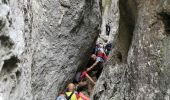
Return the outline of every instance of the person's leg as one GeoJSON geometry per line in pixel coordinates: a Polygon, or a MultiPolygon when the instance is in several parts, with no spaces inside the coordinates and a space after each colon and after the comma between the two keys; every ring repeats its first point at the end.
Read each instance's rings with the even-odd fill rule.
{"type": "Polygon", "coordinates": [[[92,90],[93,88],[90,82],[88,81],[81,81],[83,82],[79,82],[79,87],[85,87],[86,88],[89,95],[93,94],[92,93],[92,90]]]}
{"type": "Polygon", "coordinates": [[[81,83],[80,81],[78,85],[81,87],[86,86],[88,85],[87,81],[81,81],[81,83]]]}
{"type": "Polygon", "coordinates": [[[89,84],[87,86],[89,95],[92,95],[93,89],[93,87],[91,83],[87,83],[89,84]]]}

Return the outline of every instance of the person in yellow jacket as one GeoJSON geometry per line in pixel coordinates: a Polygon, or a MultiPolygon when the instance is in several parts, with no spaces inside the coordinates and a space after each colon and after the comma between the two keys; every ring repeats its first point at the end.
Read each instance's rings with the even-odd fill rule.
{"type": "Polygon", "coordinates": [[[83,100],[80,98],[77,99],[77,93],[75,91],[75,85],[72,83],[70,83],[67,88],[68,89],[65,95],[66,95],[67,100],[83,100]]]}

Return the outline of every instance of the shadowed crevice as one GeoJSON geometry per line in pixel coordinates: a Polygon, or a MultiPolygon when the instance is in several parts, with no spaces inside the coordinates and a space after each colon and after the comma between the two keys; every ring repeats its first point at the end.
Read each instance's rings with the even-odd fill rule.
{"type": "MultiPolygon", "coordinates": [[[[3,67],[2,68],[2,72],[6,72],[9,73],[16,68],[17,68],[17,63],[19,63],[19,59],[15,56],[13,56],[9,59],[4,61],[3,67]]],[[[18,75],[20,74],[18,73],[17,73],[18,75]]]]}
{"type": "Polygon", "coordinates": [[[169,14],[165,12],[162,12],[158,14],[161,16],[161,20],[163,21],[165,29],[165,33],[166,35],[170,35],[170,14],[169,14]]]}
{"type": "Polygon", "coordinates": [[[12,47],[14,44],[10,39],[8,36],[3,35],[1,36],[0,37],[0,42],[3,47],[12,48],[12,47]]]}

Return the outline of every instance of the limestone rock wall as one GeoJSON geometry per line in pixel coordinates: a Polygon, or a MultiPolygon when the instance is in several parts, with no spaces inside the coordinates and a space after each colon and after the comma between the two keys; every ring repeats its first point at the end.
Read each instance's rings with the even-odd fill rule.
{"type": "Polygon", "coordinates": [[[95,87],[94,93],[92,97],[93,100],[169,100],[169,87],[170,83],[169,74],[170,76],[169,68],[170,64],[169,63],[170,59],[169,58],[169,31],[170,9],[170,4],[169,0],[136,0],[137,1],[131,0],[120,0],[119,3],[120,14],[119,27],[118,31],[119,31],[117,40],[115,48],[113,49],[111,57],[104,69],[100,78],[97,83],[95,87]]]}
{"type": "Polygon", "coordinates": [[[98,32],[101,20],[100,17],[100,8],[97,0],[57,0],[59,1],[53,0],[39,0],[37,1],[33,1],[33,10],[34,8],[33,15],[34,19],[33,20],[33,27],[35,28],[33,31],[33,36],[35,40],[35,49],[33,57],[33,61],[31,69],[32,75],[32,92],[35,100],[52,100],[55,98],[57,91],[64,89],[65,86],[70,80],[71,82],[76,72],[78,67],[83,67],[88,60],[90,52],[95,43],[95,41],[98,35],[98,32]]]}
{"type": "Polygon", "coordinates": [[[67,83],[71,81],[78,67],[84,66],[88,59],[89,53],[97,38],[101,20],[100,15],[100,9],[98,0],[16,0],[0,0],[0,100],[54,100],[57,93],[64,88],[67,83]]]}
{"type": "Polygon", "coordinates": [[[31,90],[31,72],[32,52],[30,43],[32,42],[31,37],[31,29],[32,31],[31,24],[32,15],[31,12],[31,5],[29,0],[22,1],[10,0],[0,0],[0,99],[3,100],[17,100],[21,99],[28,100],[32,99],[31,90]]]}
{"type": "MultiPolygon", "coordinates": [[[[96,41],[102,24],[101,15],[102,9],[100,9],[101,5],[99,0],[16,0],[0,0],[0,100],[54,100],[57,93],[61,90],[63,90],[67,83],[71,81],[77,70],[79,68],[83,66],[87,63],[90,53],[96,41]]],[[[169,70],[170,62],[170,29],[170,0],[110,0],[110,2],[104,21],[105,23],[110,22],[111,30],[111,34],[109,37],[109,41],[113,41],[114,47],[109,60],[106,64],[100,77],[96,85],[92,96],[92,100],[169,100],[170,92],[170,74],[169,70]]],[[[104,33],[104,27],[102,32],[104,33]]]]}

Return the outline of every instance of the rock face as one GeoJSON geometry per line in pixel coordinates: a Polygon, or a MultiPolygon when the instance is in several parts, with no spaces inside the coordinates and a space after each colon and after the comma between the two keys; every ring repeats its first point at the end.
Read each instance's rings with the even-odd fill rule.
{"type": "Polygon", "coordinates": [[[170,100],[170,52],[170,1],[168,0],[104,0],[108,2],[103,6],[100,0],[0,0],[0,100],[54,100],[56,94],[66,86],[73,78],[78,68],[85,66],[88,60],[91,51],[97,39],[100,28],[102,33],[101,35],[105,37],[105,24],[109,23],[111,28],[110,35],[106,37],[109,41],[113,41],[114,47],[110,56],[110,60],[107,62],[99,79],[95,87],[93,95],[91,96],[92,100],[170,100]],[[100,8],[101,4],[103,7],[102,11],[100,8]],[[100,13],[103,13],[102,19],[100,13]]]}
{"type": "Polygon", "coordinates": [[[58,91],[62,89],[68,82],[72,80],[76,72],[78,67],[82,67],[87,62],[92,46],[94,46],[95,40],[98,35],[98,31],[100,23],[100,11],[98,1],[94,0],[58,0],[60,1],[52,0],[48,1],[44,0],[42,1],[33,1],[34,12],[33,26],[34,28],[33,33],[36,45],[35,44],[36,49],[34,52],[31,73],[32,71],[32,92],[35,100],[52,100],[55,96],[58,91]]]}
{"type": "Polygon", "coordinates": [[[32,99],[31,90],[31,72],[32,52],[32,47],[30,44],[32,43],[31,34],[31,21],[32,17],[30,9],[31,5],[29,1],[30,0],[23,2],[20,1],[16,2],[16,0],[0,0],[0,100],[19,100],[23,99],[24,100],[28,100],[32,99]]]}
{"type": "Polygon", "coordinates": [[[20,1],[12,0],[0,0],[0,100],[54,100],[57,93],[64,88],[67,83],[71,81],[77,69],[85,64],[88,59],[91,49],[95,42],[96,38],[97,38],[101,20],[100,15],[100,9],[98,0],[23,0],[25,1],[19,0],[20,1]]]}
{"type": "Polygon", "coordinates": [[[100,78],[97,83],[95,87],[94,93],[92,97],[93,100],[170,100],[170,74],[169,70],[170,62],[169,64],[170,58],[169,54],[170,52],[170,39],[169,35],[170,31],[169,32],[170,24],[170,1],[168,0],[135,0],[120,0],[119,2],[120,16],[118,33],[118,37],[116,43],[115,48],[113,49],[111,57],[104,69],[100,78]]]}
{"type": "Polygon", "coordinates": [[[117,36],[117,32],[119,24],[119,9],[117,4],[118,2],[118,0],[102,0],[102,21],[101,30],[100,39],[99,37],[97,42],[108,42],[113,43],[111,42],[115,43],[115,41],[114,41],[117,36]],[[107,24],[110,28],[110,34],[107,34],[106,30],[106,26],[107,24]]]}

